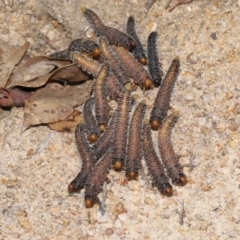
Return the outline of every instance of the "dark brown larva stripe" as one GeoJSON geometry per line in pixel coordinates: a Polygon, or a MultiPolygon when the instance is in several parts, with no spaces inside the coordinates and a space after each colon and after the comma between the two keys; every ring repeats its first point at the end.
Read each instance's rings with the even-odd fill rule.
{"type": "MultiPolygon", "coordinates": [[[[78,66],[79,67],[90,74],[91,74],[94,76],[96,76],[98,72],[101,67],[101,65],[100,63],[89,58],[76,52],[74,52],[71,54],[71,58],[78,66]]],[[[106,83],[106,93],[107,97],[109,97],[115,100],[119,99],[119,95],[123,88],[122,86],[116,78],[116,77],[111,74],[113,73],[110,73],[106,83]]]]}
{"type": "Polygon", "coordinates": [[[121,84],[123,84],[123,85],[130,81],[130,77],[126,72],[121,63],[117,57],[111,46],[109,45],[108,41],[104,38],[100,37],[99,40],[99,45],[102,52],[103,57],[110,63],[112,71],[121,84]]]}
{"type": "Polygon", "coordinates": [[[83,12],[88,21],[91,25],[95,32],[98,36],[102,36],[106,38],[109,42],[111,44],[115,44],[123,47],[127,49],[132,50],[136,47],[136,43],[135,42],[131,37],[124,33],[118,30],[111,27],[105,26],[101,20],[97,15],[96,13],[91,10],[86,8],[82,8],[82,12],[83,12]]]}
{"type": "Polygon", "coordinates": [[[139,170],[141,166],[142,151],[141,147],[142,147],[141,141],[142,137],[142,128],[144,116],[146,109],[146,101],[144,100],[140,102],[133,114],[130,125],[129,132],[129,137],[127,151],[127,156],[125,166],[126,171],[125,173],[126,177],[130,180],[136,179],[138,175],[139,170]]]}
{"type": "Polygon", "coordinates": [[[134,17],[132,16],[131,15],[128,19],[127,24],[127,34],[133,38],[136,43],[136,47],[135,48],[132,52],[135,58],[142,64],[146,65],[147,63],[147,58],[144,50],[136,32],[135,21],[134,17]]]}
{"type": "Polygon", "coordinates": [[[50,54],[49,57],[51,59],[63,59],[70,60],[69,54],[68,53],[68,49],[67,49],[60,51],[50,54]]]}
{"type": "Polygon", "coordinates": [[[156,97],[155,100],[153,108],[150,115],[150,123],[152,130],[158,130],[162,122],[167,115],[167,112],[169,108],[170,104],[170,100],[173,88],[179,73],[180,67],[180,61],[178,57],[175,57],[172,62],[170,67],[160,87],[156,97]]]}
{"type": "Polygon", "coordinates": [[[149,72],[154,83],[156,87],[160,86],[162,81],[162,72],[160,66],[160,65],[157,48],[157,32],[151,32],[148,38],[147,52],[148,54],[148,66],[149,72]]]}
{"type": "Polygon", "coordinates": [[[115,133],[114,144],[112,147],[113,151],[113,166],[115,170],[122,170],[126,159],[127,137],[129,121],[129,114],[131,110],[132,104],[132,98],[129,91],[125,90],[120,97],[118,103],[116,118],[115,129],[116,135],[115,133]]]}
{"type": "Polygon", "coordinates": [[[109,117],[109,115],[110,107],[107,102],[106,90],[105,87],[106,83],[109,73],[110,68],[109,63],[108,64],[107,62],[103,64],[96,77],[94,90],[95,96],[95,112],[97,121],[98,123],[99,129],[102,133],[104,131],[108,123],[110,115],[109,117]]]}
{"type": "Polygon", "coordinates": [[[93,153],[86,140],[85,135],[85,131],[84,124],[78,124],[75,131],[75,141],[80,155],[82,160],[82,166],[80,171],[73,181],[69,184],[68,189],[69,193],[77,192],[84,188],[85,184],[90,173],[94,165],[95,160],[94,157],[93,153]]]}
{"type": "Polygon", "coordinates": [[[97,123],[92,111],[95,103],[95,99],[93,98],[89,98],[85,103],[83,109],[83,116],[85,125],[87,137],[89,142],[92,143],[96,142],[98,139],[100,135],[100,132],[98,128],[97,123]]]}
{"type": "Polygon", "coordinates": [[[164,172],[164,169],[158,157],[154,148],[153,142],[152,140],[151,131],[148,123],[144,123],[143,134],[143,147],[144,157],[150,174],[152,179],[153,185],[156,186],[161,193],[162,194],[168,197],[171,197],[173,193],[172,191],[172,187],[170,183],[168,178],[164,172]]]}
{"type": "Polygon", "coordinates": [[[112,146],[115,132],[115,122],[116,110],[115,112],[111,118],[106,129],[102,135],[100,137],[98,141],[93,147],[93,151],[95,156],[97,160],[101,158],[106,153],[108,149],[112,146]]]}
{"type": "Polygon", "coordinates": [[[176,111],[166,118],[162,124],[159,130],[159,136],[158,138],[159,148],[162,160],[167,170],[167,172],[172,181],[172,183],[176,185],[183,186],[187,183],[187,179],[185,174],[183,172],[183,168],[179,162],[179,160],[174,151],[171,141],[171,131],[173,127],[177,121],[179,116],[179,112],[177,111],[176,111]]]}
{"type": "Polygon", "coordinates": [[[85,204],[86,208],[92,208],[95,203],[100,202],[97,196],[100,192],[102,188],[104,182],[107,176],[107,174],[111,166],[112,162],[111,157],[111,153],[108,151],[101,160],[99,160],[93,169],[86,183],[85,192],[85,204]]]}
{"type": "Polygon", "coordinates": [[[96,58],[96,59],[100,57],[100,50],[98,46],[94,41],[90,40],[78,39],[76,39],[72,41],[68,48],[68,53],[74,52],[85,53],[92,57],[96,58]]]}
{"type": "Polygon", "coordinates": [[[138,84],[143,90],[148,89],[153,87],[153,83],[148,73],[144,68],[132,55],[132,54],[125,49],[121,47],[115,46],[113,46],[113,48],[117,54],[118,57],[123,64],[125,68],[125,72],[127,72],[129,76],[133,78],[134,82],[138,84]]]}

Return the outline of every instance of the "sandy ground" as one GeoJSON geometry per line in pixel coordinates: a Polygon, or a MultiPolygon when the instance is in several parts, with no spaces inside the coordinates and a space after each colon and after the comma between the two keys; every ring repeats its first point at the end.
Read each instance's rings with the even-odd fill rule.
{"type": "MultiPolygon", "coordinates": [[[[14,108],[10,111],[0,110],[0,145],[1,151],[0,174],[0,239],[129,239],[240,239],[240,165],[239,161],[240,113],[239,93],[240,89],[240,73],[239,68],[240,46],[239,1],[195,0],[190,4],[180,6],[170,13],[164,9],[167,0],[157,1],[148,13],[144,13],[145,0],[111,1],[104,0],[98,1],[89,0],[87,4],[76,1],[59,1],[31,0],[1,0],[0,5],[0,39],[13,46],[21,45],[26,41],[30,42],[29,54],[33,56],[50,54],[55,51],[64,49],[72,39],[85,35],[90,36],[92,33],[87,22],[83,17],[79,7],[85,6],[97,12],[105,24],[124,30],[128,15],[134,15],[141,41],[145,44],[149,33],[155,29],[159,34],[158,44],[160,57],[165,73],[174,56],[179,56],[181,60],[181,72],[173,92],[171,104],[173,108],[180,110],[181,116],[174,129],[172,137],[175,151],[181,156],[181,163],[186,165],[184,170],[190,181],[184,188],[175,187],[173,198],[163,198],[157,190],[152,187],[146,170],[142,171],[139,181],[133,182],[123,185],[124,173],[110,172],[109,177],[112,181],[106,187],[105,215],[101,215],[97,206],[89,210],[83,206],[83,192],[72,196],[68,195],[67,186],[77,173],[81,164],[76,148],[73,134],[55,132],[44,126],[30,128],[22,134],[23,108],[14,108]],[[189,162],[194,168],[189,172],[189,162]],[[185,219],[180,220],[185,209],[185,219]]],[[[157,89],[145,94],[149,101],[154,100],[157,89]]]]}

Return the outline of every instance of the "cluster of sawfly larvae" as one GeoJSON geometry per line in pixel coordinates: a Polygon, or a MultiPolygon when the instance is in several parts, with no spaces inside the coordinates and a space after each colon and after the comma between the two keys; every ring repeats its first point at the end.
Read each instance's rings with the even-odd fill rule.
{"type": "Polygon", "coordinates": [[[83,7],[82,11],[98,38],[97,43],[91,40],[76,39],[69,45],[68,49],[51,54],[49,58],[58,58],[71,59],[81,69],[94,76],[94,94],[83,105],[83,116],[84,122],[77,125],[75,133],[75,140],[82,162],[81,170],[68,187],[69,193],[79,192],[85,187],[85,207],[90,208],[96,203],[100,204],[98,197],[108,173],[112,166],[115,171],[125,170],[125,175],[128,180],[137,180],[141,165],[141,159],[144,158],[153,184],[164,196],[171,197],[173,192],[171,183],[178,186],[183,186],[187,183],[187,179],[179,160],[174,151],[171,141],[171,131],[179,116],[178,110],[167,116],[170,105],[171,94],[179,72],[180,62],[178,57],[174,58],[163,80],[157,49],[157,32],[152,32],[148,38],[147,55],[144,50],[136,32],[134,18],[130,16],[127,23],[126,34],[116,29],[106,26],[92,10],[83,7]],[[132,93],[139,86],[144,92],[155,87],[159,88],[149,119],[145,118],[147,100],[142,100],[136,107],[130,120],[130,114],[136,102],[132,93]],[[151,130],[158,131],[158,143],[161,160],[158,156],[153,144],[151,130]],[[109,105],[109,99],[117,101],[117,107],[113,112],[109,105]]]}

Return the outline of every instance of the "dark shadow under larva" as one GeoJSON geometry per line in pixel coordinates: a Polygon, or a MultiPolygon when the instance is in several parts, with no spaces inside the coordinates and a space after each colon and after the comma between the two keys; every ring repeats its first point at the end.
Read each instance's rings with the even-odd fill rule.
{"type": "Polygon", "coordinates": [[[103,23],[96,13],[91,10],[86,8],[82,8],[82,11],[84,15],[88,21],[91,25],[95,32],[98,36],[102,36],[106,38],[109,42],[111,44],[115,44],[123,47],[127,49],[132,50],[136,47],[136,43],[135,42],[131,37],[124,33],[114,28],[106,26],[103,23]]]}
{"type": "Polygon", "coordinates": [[[183,168],[179,162],[179,160],[174,151],[171,141],[171,131],[173,127],[177,121],[179,117],[179,111],[175,111],[165,119],[161,126],[159,130],[159,134],[158,139],[159,148],[163,164],[164,164],[167,170],[167,173],[171,179],[173,184],[176,185],[182,186],[186,185],[187,181],[187,177],[186,176],[183,172],[183,168]]]}
{"type": "Polygon", "coordinates": [[[129,121],[129,114],[131,110],[132,104],[132,98],[129,91],[125,90],[120,97],[118,103],[115,126],[115,132],[116,132],[114,140],[114,146],[113,144],[112,149],[113,157],[112,155],[113,161],[113,166],[115,170],[122,170],[126,159],[127,138],[128,129],[129,121]]]}
{"type": "Polygon", "coordinates": [[[87,138],[90,143],[93,143],[97,141],[100,135],[100,132],[98,128],[97,123],[92,111],[95,103],[95,99],[94,98],[90,98],[84,103],[83,112],[83,116],[86,130],[87,138]]]}
{"type": "Polygon", "coordinates": [[[147,58],[144,50],[136,32],[135,21],[134,17],[132,16],[131,15],[128,19],[127,24],[127,28],[126,30],[128,35],[131,36],[136,43],[136,47],[134,48],[132,52],[135,58],[142,64],[146,65],[147,63],[147,58]]]}
{"type": "Polygon", "coordinates": [[[180,67],[180,61],[178,57],[175,57],[173,60],[163,81],[156,96],[153,108],[150,115],[150,123],[152,130],[158,130],[162,122],[167,115],[167,111],[168,111],[170,104],[170,100],[172,92],[174,86],[179,73],[180,67]]]}
{"type": "Polygon", "coordinates": [[[114,113],[109,121],[108,125],[106,129],[102,135],[100,137],[97,142],[93,147],[93,152],[97,160],[101,158],[107,151],[112,145],[113,144],[113,140],[115,135],[115,122],[116,110],[115,113],[114,113]]]}
{"type": "Polygon", "coordinates": [[[141,101],[135,110],[132,117],[129,130],[129,137],[127,150],[127,154],[125,166],[126,172],[125,171],[125,176],[130,180],[134,180],[138,177],[138,173],[141,166],[142,151],[141,147],[142,147],[141,141],[142,137],[142,128],[144,116],[146,109],[146,100],[141,101]]]}
{"type": "Polygon", "coordinates": [[[110,63],[112,71],[121,84],[123,85],[130,81],[130,77],[127,73],[119,60],[116,55],[109,43],[105,38],[100,37],[99,40],[99,45],[102,52],[103,57],[110,63]]]}
{"type": "Polygon", "coordinates": [[[110,116],[110,112],[109,114],[110,108],[110,107],[107,102],[106,90],[105,87],[109,73],[110,67],[108,62],[105,62],[100,69],[96,77],[94,89],[95,97],[95,111],[96,117],[98,124],[100,132],[106,131],[105,130],[105,129],[108,123],[110,116]]]}
{"type": "Polygon", "coordinates": [[[150,176],[151,174],[152,181],[154,186],[156,186],[161,193],[162,194],[168,197],[171,197],[173,193],[171,183],[170,185],[169,180],[164,171],[162,164],[159,159],[155,150],[154,147],[151,134],[151,130],[149,125],[146,121],[144,124],[143,131],[143,148],[144,156],[148,169],[150,176]]]}
{"type": "Polygon", "coordinates": [[[102,188],[104,182],[107,176],[108,171],[111,167],[112,162],[111,157],[111,153],[108,151],[103,157],[103,158],[98,161],[92,170],[90,175],[88,179],[87,180],[85,188],[85,204],[86,208],[91,208],[96,203],[100,203],[100,201],[97,196],[100,192],[102,188]]]}
{"type": "Polygon", "coordinates": [[[156,87],[160,86],[162,81],[162,72],[160,67],[161,67],[159,60],[157,48],[157,32],[151,32],[148,38],[147,52],[148,56],[148,66],[149,72],[154,83],[156,87]]]}
{"type": "Polygon", "coordinates": [[[69,184],[68,189],[69,193],[79,192],[84,187],[88,177],[94,165],[95,161],[93,153],[86,140],[85,135],[85,129],[84,124],[78,124],[75,131],[75,141],[80,155],[82,160],[82,166],[80,171],[71,183],[69,184]]]}
{"type": "MultiPolygon", "coordinates": [[[[72,52],[71,57],[71,58],[74,63],[75,61],[78,67],[79,67],[88,73],[94,76],[96,76],[98,72],[101,67],[101,65],[100,63],[89,58],[87,56],[81,55],[80,54],[76,52],[72,52]]],[[[116,78],[112,73],[110,73],[107,79],[106,86],[106,93],[107,97],[109,97],[115,100],[119,99],[119,95],[123,88],[122,86],[116,78]]]]}
{"type": "Polygon", "coordinates": [[[133,81],[141,87],[141,89],[148,89],[153,87],[153,83],[149,74],[144,68],[142,64],[137,61],[132,55],[132,54],[125,49],[121,47],[115,46],[113,46],[113,48],[117,54],[118,57],[123,64],[125,69],[125,72],[127,72],[129,76],[133,78],[133,81]]]}

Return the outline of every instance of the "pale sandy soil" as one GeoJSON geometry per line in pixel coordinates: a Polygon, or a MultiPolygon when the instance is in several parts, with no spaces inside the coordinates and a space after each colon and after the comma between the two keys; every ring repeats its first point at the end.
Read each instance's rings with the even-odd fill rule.
{"type": "MultiPolygon", "coordinates": [[[[81,163],[76,149],[73,134],[55,132],[44,126],[30,128],[22,134],[23,108],[14,108],[10,111],[0,110],[0,146],[1,150],[0,173],[0,239],[7,239],[163,239],[240,239],[240,165],[239,161],[240,113],[239,93],[240,89],[240,34],[239,1],[223,1],[195,0],[191,4],[180,6],[170,13],[164,9],[167,0],[157,1],[148,13],[144,13],[145,0],[111,1],[103,0],[98,2],[91,0],[86,4],[81,1],[58,1],[32,0],[2,0],[0,4],[0,39],[14,46],[21,45],[26,41],[32,43],[28,53],[33,56],[48,54],[65,48],[72,39],[85,35],[92,35],[87,22],[83,17],[79,7],[85,6],[97,12],[105,24],[124,30],[128,16],[133,15],[137,22],[140,38],[144,44],[150,31],[156,30],[159,34],[159,52],[165,73],[174,56],[179,56],[181,60],[181,72],[173,92],[171,104],[173,108],[180,110],[181,116],[173,132],[174,149],[181,157],[181,164],[189,164],[190,159],[195,167],[190,173],[188,167],[183,168],[189,179],[189,183],[183,188],[175,188],[175,196],[171,198],[163,198],[157,190],[151,187],[150,179],[145,169],[141,175],[139,181],[131,182],[125,186],[121,185],[124,175],[111,171],[109,176],[111,183],[106,186],[106,214],[102,216],[97,206],[89,210],[83,206],[83,192],[72,196],[68,195],[67,186],[77,173],[81,163]],[[183,201],[186,216],[182,225],[179,220],[183,209],[183,201]]],[[[150,102],[154,99],[157,89],[145,94],[150,102]]]]}

